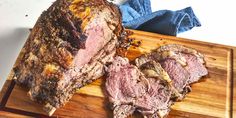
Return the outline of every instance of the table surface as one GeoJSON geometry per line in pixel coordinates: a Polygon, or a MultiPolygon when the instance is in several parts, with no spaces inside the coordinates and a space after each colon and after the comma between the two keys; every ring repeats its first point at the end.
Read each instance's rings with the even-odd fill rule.
{"type": "MultiPolygon", "coordinates": [[[[178,37],[182,37],[196,40],[200,40],[210,42],[227,45],[236,46],[236,41],[233,40],[236,39],[236,34],[234,29],[236,26],[236,16],[234,12],[236,9],[234,0],[220,0],[212,2],[213,1],[189,0],[151,0],[152,6],[153,11],[164,9],[176,10],[184,8],[190,6],[192,7],[196,15],[199,19],[202,25],[201,27],[194,28],[190,31],[179,34],[178,37]]],[[[0,21],[0,78],[0,90],[7,77],[16,59],[18,54],[29,34],[29,28],[32,28],[40,14],[50,6],[54,0],[0,0],[0,12],[1,16],[0,21]]]]}

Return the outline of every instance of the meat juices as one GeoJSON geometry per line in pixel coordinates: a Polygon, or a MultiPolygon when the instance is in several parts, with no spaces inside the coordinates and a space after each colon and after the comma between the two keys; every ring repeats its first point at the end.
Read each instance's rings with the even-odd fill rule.
{"type": "Polygon", "coordinates": [[[135,111],[137,111],[143,114],[143,116],[153,118],[161,118],[167,116],[170,110],[170,106],[175,102],[183,99],[188,92],[190,92],[191,87],[188,85],[191,83],[196,82],[203,76],[207,75],[207,70],[204,65],[204,60],[202,55],[196,51],[192,49],[179,45],[174,44],[170,44],[161,47],[148,54],[143,55],[139,57],[135,60],[135,65],[130,64],[126,58],[116,57],[112,63],[107,69],[106,88],[110,102],[113,104],[113,112],[115,118],[124,118],[130,115],[135,111]]]}

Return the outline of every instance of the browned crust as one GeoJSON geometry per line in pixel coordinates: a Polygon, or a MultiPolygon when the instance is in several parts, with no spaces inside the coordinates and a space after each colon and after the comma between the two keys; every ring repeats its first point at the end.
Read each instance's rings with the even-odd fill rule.
{"type": "MultiPolygon", "coordinates": [[[[48,10],[43,12],[37,21],[23,48],[21,52],[21,56],[18,57],[20,63],[16,63],[13,69],[14,75],[18,84],[28,86],[33,91],[40,91],[40,94],[43,94],[44,89],[35,87],[35,85],[46,86],[53,86],[46,91],[57,90],[57,82],[65,76],[62,74],[69,70],[73,65],[73,61],[76,54],[80,49],[86,48],[84,44],[86,38],[83,33],[83,24],[87,24],[91,20],[94,13],[98,12],[102,9],[108,8],[113,16],[116,16],[117,21],[115,22],[118,24],[111,24],[116,26],[113,32],[117,37],[112,40],[114,40],[118,40],[121,33],[123,29],[121,23],[121,15],[119,9],[115,6],[105,0],[99,0],[85,1],[81,2],[81,0],[58,0],[51,5],[48,10]],[[79,11],[82,6],[76,6],[80,8],[75,11],[80,14],[76,15],[70,8],[74,1],[79,1],[79,5],[83,4],[82,8],[86,8],[79,11]],[[80,15],[82,16],[86,16],[86,19],[81,19],[80,15]],[[36,81],[32,76],[38,78],[36,81]],[[86,11],[87,6],[90,10],[86,11]]],[[[113,46],[110,50],[104,51],[105,54],[102,53],[100,61],[95,59],[98,65],[91,68],[101,73],[97,75],[87,75],[84,79],[83,84],[75,86],[81,87],[91,82],[101,76],[105,72],[102,72],[103,66],[110,58],[107,56],[113,56],[115,53],[115,49],[113,46]]],[[[34,94],[33,92],[28,92],[32,100],[45,104],[46,111],[51,115],[55,110],[57,108],[63,106],[68,99],[70,99],[72,95],[75,91],[77,87],[75,87],[69,91],[70,94],[66,100],[59,101],[59,105],[51,104],[47,99],[34,94]]],[[[51,96],[57,97],[53,92],[51,96]]],[[[115,41],[115,44],[110,44],[116,46],[117,41],[115,41]]],[[[93,72],[92,70],[88,72],[93,72]]],[[[106,21],[109,23],[113,23],[106,21]]]]}

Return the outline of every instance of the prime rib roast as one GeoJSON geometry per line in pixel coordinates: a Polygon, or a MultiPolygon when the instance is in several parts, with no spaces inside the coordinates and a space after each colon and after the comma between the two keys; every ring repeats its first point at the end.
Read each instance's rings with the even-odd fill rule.
{"type": "Polygon", "coordinates": [[[121,39],[125,39],[124,35],[125,33],[121,21],[121,15],[118,7],[104,0],[57,0],[45,11],[41,14],[23,48],[13,69],[15,79],[17,84],[28,87],[28,94],[32,100],[44,105],[44,109],[50,116],[58,108],[63,106],[72,97],[76,90],[92,82],[106,73],[106,82],[105,84],[109,100],[112,105],[113,112],[115,118],[124,118],[132,114],[136,111],[140,112],[145,117],[155,118],[164,117],[169,113],[171,105],[175,102],[183,99],[187,93],[191,91],[190,84],[198,81],[203,76],[207,75],[207,70],[204,64],[204,59],[203,55],[193,49],[188,48],[181,45],[173,44],[165,45],[147,54],[142,55],[136,59],[131,64],[128,59],[118,56],[115,57],[117,47],[124,43],[121,39]]]}
{"type": "Polygon", "coordinates": [[[112,104],[113,112],[115,118],[124,118],[130,115],[135,111],[140,112],[144,117],[153,118],[161,118],[167,116],[170,110],[170,106],[175,102],[180,100],[184,98],[187,93],[191,91],[190,84],[196,82],[203,76],[207,75],[208,72],[204,64],[204,59],[202,54],[193,49],[185,47],[181,45],[173,44],[164,45],[148,54],[145,54],[135,59],[134,64],[129,63],[128,59],[120,57],[115,57],[111,65],[107,69],[106,88],[110,103],[112,104]]]}
{"type": "Polygon", "coordinates": [[[116,6],[104,0],[57,0],[47,10],[42,13],[34,27],[26,43],[23,48],[18,60],[20,61],[14,66],[14,77],[17,83],[24,86],[26,86],[30,89],[28,93],[31,99],[45,105],[44,109],[51,115],[56,109],[62,106],[70,99],[77,89],[91,82],[104,74],[104,67],[106,63],[111,61],[116,52],[116,46],[118,45],[118,41],[123,30],[121,22],[121,14],[116,6]]]}

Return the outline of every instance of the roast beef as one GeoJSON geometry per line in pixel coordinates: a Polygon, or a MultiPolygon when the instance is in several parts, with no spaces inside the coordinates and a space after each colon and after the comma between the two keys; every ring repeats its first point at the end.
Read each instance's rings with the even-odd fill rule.
{"type": "Polygon", "coordinates": [[[91,82],[104,74],[104,65],[108,62],[112,60],[112,58],[116,52],[116,48],[119,37],[123,30],[121,23],[121,14],[116,6],[104,0],[57,0],[50,8],[42,13],[34,27],[26,43],[23,48],[19,57],[19,63],[16,64],[14,68],[14,73],[17,83],[29,87],[29,95],[31,99],[40,103],[45,104],[45,109],[50,115],[58,108],[64,105],[72,96],[75,92],[75,90],[91,82]]]}
{"type": "MultiPolygon", "coordinates": [[[[189,90],[189,88],[188,84],[190,84],[196,82],[203,76],[207,75],[209,73],[204,65],[205,62],[202,54],[193,49],[185,47],[181,45],[175,44],[167,44],[169,45],[164,45],[148,54],[144,54],[137,59],[145,61],[141,61],[135,63],[138,64],[146,62],[152,60],[161,64],[161,65],[168,74],[169,75],[171,80],[172,80],[172,83],[171,83],[174,87],[179,93],[184,95],[184,93],[188,92],[185,90],[189,90]]],[[[180,99],[185,96],[179,96],[180,99]]]]}
{"type": "Polygon", "coordinates": [[[167,82],[159,78],[166,78],[161,73],[157,73],[157,77],[145,77],[143,73],[141,73],[137,67],[133,65],[129,64],[129,62],[127,58],[117,57],[116,56],[112,63],[108,68],[107,71],[108,72],[106,80],[106,89],[109,97],[109,101],[112,103],[114,116],[116,118],[124,118],[132,114],[135,110],[140,112],[141,113],[145,116],[151,116],[155,114],[157,116],[162,117],[168,113],[169,109],[169,107],[171,104],[170,100],[172,92],[170,87],[167,82]]]}
{"type": "Polygon", "coordinates": [[[107,69],[108,75],[106,79],[106,87],[108,94],[109,99],[113,106],[114,117],[118,117],[123,118],[131,115],[134,111],[138,111],[143,114],[143,116],[150,118],[161,118],[167,116],[170,110],[170,106],[175,102],[183,99],[188,92],[190,92],[191,88],[189,84],[196,82],[203,76],[207,75],[208,72],[204,64],[204,59],[202,54],[193,49],[185,47],[181,45],[173,44],[164,45],[148,54],[145,54],[135,59],[135,65],[130,64],[126,58],[118,57],[115,58],[112,63],[107,69]]]}
{"type": "MultiPolygon", "coordinates": [[[[181,45],[175,44],[168,44],[170,45],[165,45],[160,47],[160,48],[156,50],[156,53],[158,53],[162,55],[166,55],[161,57],[163,58],[158,60],[163,61],[170,59],[174,59],[177,62],[181,64],[187,71],[189,74],[188,84],[196,82],[203,76],[207,75],[208,73],[208,72],[204,64],[205,63],[203,55],[195,50],[194,49],[185,47],[181,45]]],[[[155,54],[154,52],[153,54],[155,54]]]]}
{"type": "Polygon", "coordinates": [[[179,93],[182,93],[187,84],[188,80],[190,76],[190,75],[187,70],[182,67],[179,63],[172,59],[167,59],[165,60],[161,62],[160,62],[162,66],[166,71],[169,75],[172,81],[172,84],[176,89],[179,93]]]}

